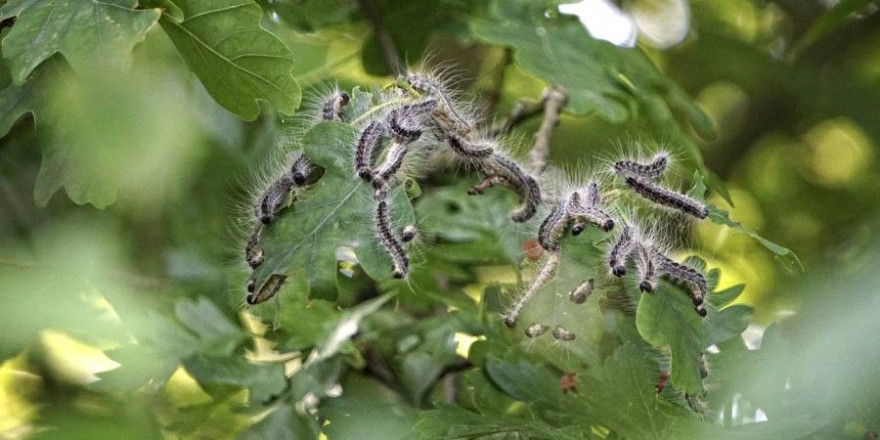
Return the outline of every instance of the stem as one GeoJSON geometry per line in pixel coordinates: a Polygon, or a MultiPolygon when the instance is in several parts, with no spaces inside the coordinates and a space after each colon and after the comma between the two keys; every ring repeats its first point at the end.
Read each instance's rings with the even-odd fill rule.
{"type": "Polygon", "coordinates": [[[561,87],[558,86],[548,89],[544,105],[544,114],[542,122],[538,130],[535,134],[535,142],[533,147],[528,156],[528,164],[531,172],[537,175],[541,173],[546,167],[549,153],[550,141],[554,127],[558,124],[559,115],[567,100],[567,94],[561,87]]]}

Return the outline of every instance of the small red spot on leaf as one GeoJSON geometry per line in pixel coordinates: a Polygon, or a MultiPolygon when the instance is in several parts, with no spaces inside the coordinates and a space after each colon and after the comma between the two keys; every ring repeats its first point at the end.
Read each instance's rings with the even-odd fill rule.
{"type": "Polygon", "coordinates": [[[532,261],[536,261],[540,259],[544,252],[544,251],[536,239],[531,239],[522,243],[521,246],[527,257],[532,261]]]}
{"type": "Polygon", "coordinates": [[[658,394],[662,392],[669,378],[669,373],[661,370],[660,375],[658,381],[656,385],[656,391],[658,394]]]}
{"type": "Polygon", "coordinates": [[[577,391],[577,386],[576,373],[572,372],[563,375],[560,379],[560,388],[563,393],[571,392],[576,393],[577,391]]]}

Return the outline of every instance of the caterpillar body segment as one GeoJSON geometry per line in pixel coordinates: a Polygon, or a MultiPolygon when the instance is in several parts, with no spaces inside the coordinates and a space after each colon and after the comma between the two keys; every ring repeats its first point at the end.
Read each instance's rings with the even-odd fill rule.
{"type": "Polygon", "coordinates": [[[700,219],[705,219],[708,215],[708,209],[705,205],[685,195],[666,189],[644,179],[638,177],[628,176],[625,180],[626,185],[644,198],[656,204],[671,208],[690,215],[700,219]]]}
{"type": "MultiPolygon", "coordinates": [[[[511,214],[511,219],[516,222],[524,222],[532,218],[537,212],[538,207],[541,202],[541,195],[540,188],[536,180],[531,176],[525,173],[520,166],[513,161],[497,154],[494,154],[481,163],[483,171],[487,178],[495,176],[503,177],[506,182],[519,193],[521,206],[511,214]]],[[[495,182],[499,182],[502,180],[496,179],[495,182]]]]}
{"type": "Polygon", "coordinates": [[[390,221],[387,202],[384,200],[380,200],[377,205],[376,216],[376,229],[379,239],[392,261],[392,275],[394,278],[401,279],[407,275],[409,266],[409,260],[403,247],[393,235],[390,221]]]}
{"type": "Polygon", "coordinates": [[[291,191],[295,183],[293,177],[289,174],[285,174],[273,183],[266,191],[255,208],[255,214],[260,223],[267,225],[273,222],[279,213],[283,208],[284,203],[291,191]]]}
{"type": "Polygon", "coordinates": [[[372,181],[374,188],[378,189],[387,186],[390,180],[395,176],[402,166],[405,158],[410,148],[410,143],[397,143],[395,142],[387,149],[385,158],[378,168],[373,172],[372,181]]]}
{"type": "Polygon", "coordinates": [[[550,212],[540,225],[538,233],[538,241],[544,250],[549,251],[559,251],[558,241],[563,234],[569,218],[565,200],[555,204],[550,212]]]}
{"type": "Polygon", "coordinates": [[[639,288],[641,292],[653,293],[656,286],[657,278],[657,265],[655,259],[655,255],[656,251],[643,243],[639,243],[634,250],[635,258],[635,264],[639,278],[639,288]]]}
{"type": "Polygon", "coordinates": [[[469,133],[472,129],[472,125],[461,113],[457,108],[453,99],[445,86],[431,76],[418,73],[409,73],[405,79],[411,87],[419,93],[435,97],[438,101],[438,105],[435,115],[436,118],[455,128],[457,132],[464,133],[469,133]]]}
{"type": "Polygon", "coordinates": [[[706,280],[702,273],[692,268],[674,261],[665,255],[659,252],[655,252],[654,254],[660,274],[668,277],[674,281],[683,284],[688,287],[687,291],[694,305],[697,312],[701,316],[705,317],[707,312],[703,305],[708,289],[706,280]]]}
{"type": "Polygon", "coordinates": [[[361,133],[355,146],[355,172],[361,179],[372,182],[373,174],[371,167],[371,159],[373,151],[378,143],[381,136],[386,129],[384,123],[377,121],[373,121],[364,128],[361,133]]]}
{"type": "Polygon", "coordinates": [[[337,92],[332,95],[325,103],[322,109],[321,116],[322,114],[322,120],[327,121],[342,121],[342,112],[344,108],[350,101],[350,95],[345,92],[337,92]]]}
{"type": "Polygon", "coordinates": [[[263,250],[259,248],[259,240],[262,228],[262,223],[257,223],[254,228],[253,232],[251,234],[245,247],[245,261],[251,269],[256,269],[264,262],[264,254],[263,250]]]}
{"type": "Polygon", "coordinates": [[[615,173],[624,177],[631,176],[654,181],[661,179],[669,166],[669,153],[661,152],[654,156],[650,163],[645,164],[631,160],[621,160],[615,163],[613,167],[615,173]]]}
{"type": "Polygon", "coordinates": [[[407,142],[413,142],[419,139],[422,134],[424,124],[421,123],[421,119],[426,115],[434,111],[437,107],[437,100],[433,98],[427,98],[416,102],[402,106],[391,111],[388,120],[388,124],[389,130],[395,140],[402,143],[407,142]]]}
{"type": "Polygon", "coordinates": [[[611,246],[608,257],[608,263],[612,274],[617,277],[621,277],[626,274],[626,270],[625,266],[626,260],[633,247],[633,231],[629,224],[624,223],[621,232],[611,246]]]}
{"type": "Polygon", "coordinates": [[[497,175],[493,175],[485,178],[477,185],[468,189],[467,192],[470,195],[481,195],[485,193],[485,190],[494,186],[501,185],[510,187],[514,187],[513,186],[508,179],[502,176],[497,175]]]}

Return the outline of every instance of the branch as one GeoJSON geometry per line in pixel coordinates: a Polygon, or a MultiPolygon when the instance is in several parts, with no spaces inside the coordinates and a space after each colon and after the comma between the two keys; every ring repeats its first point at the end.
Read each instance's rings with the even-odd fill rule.
{"type": "Polygon", "coordinates": [[[391,73],[396,76],[403,73],[403,65],[400,58],[395,44],[391,36],[383,25],[381,17],[372,0],[359,0],[361,9],[372,25],[375,36],[391,73]]]}
{"type": "Polygon", "coordinates": [[[538,130],[535,134],[535,142],[533,147],[528,156],[528,164],[532,173],[539,174],[543,171],[547,164],[547,157],[549,153],[550,141],[553,129],[558,123],[559,115],[567,100],[567,95],[564,89],[556,85],[545,92],[544,113],[542,122],[538,130]]]}
{"type": "Polygon", "coordinates": [[[515,126],[540,113],[544,108],[546,98],[545,94],[540,101],[535,101],[522,98],[517,100],[511,112],[507,118],[495,124],[490,130],[491,136],[502,136],[510,133],[515,126]]]}

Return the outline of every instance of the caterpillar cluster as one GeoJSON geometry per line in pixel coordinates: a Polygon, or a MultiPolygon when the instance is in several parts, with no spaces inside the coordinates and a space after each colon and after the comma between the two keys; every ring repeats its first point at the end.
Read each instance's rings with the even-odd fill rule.
{"type": "MultiPolygon", "coordinates": [[[[458,161],[477,171],[483,177],[479,185],[468,190],[469,195],[478,195],[495,186],[502,186],[515,190],[521,203],[510,215],[514,222],[526,222],[536,214],[542,199],[541,191],[536,179],[524,171],[517,162],[504,154],[497,139],[481,137],[476,128],[476,123],[445,83],[431,73],[411,72],[399,79],[389,93],[375,93],[381,100],[352,123],[360,128],[351,148],[353,160],[350,170],[353,179],[372,185],[375,208],[373,219],[376,240],[384,249],[392,262],[391,275],[398,279],[407,278],[411,264],[405,246],[417,236],[416,225],[409,225],[398,231],[392,227],[392,204],[386,199],[390,190],[399,180],[399,175],[413,153],[422,158],[431,156],[444,144],[458,161]]],[[[254,203],[255,226],[245,246],[245,261],[253,271],[260,267],[265,257],[260,245],[261,233],[275,221],[288,204],[296,200],[296,188],[309,186],[322,177],[324,171],[302,154],[295,154],[286,172],[263,191],[254,203]]],[[[285,280],[281,274],[258,287],[252,276],[247,285],[246,303],[254,305],[273,297],[285,280]]],[[[323,102],[317,112],[323,121],[341,121],[343,112],[352,98],[346,93],[337,91],[323,102]]]]}
{"type": "MultiPolygon", "coordinates": [[[[547,255],[537,275],[504,316],[504,324],[513,329],[525,306],[543,286],[553,279],[559,262],[560,240],[570,228],[571,235],[578,235],[589,225],[611,235],[607,241],[605,262],[612,277],[620,278],[626,275],[628,262],[635,266],[640,291],[653,294],[659,278],[663,277],[686,288],[696,311],[702,318],[708,314],[703,305],[707,292],[707,281],[700,271],[670,259],[654,232],[639,226],[613,206],[606,206],[598,181],[593,180],[563,192],[550,207],[537,232],[537,241],[547,255]]],[[[623,187],[661,209],[677,211],[702,220],[708,216],[708,207],[699,201],[661,186],[661,182],[671,162],[670,154],[662,152],[647,161],[625,159],[615,162],[611,168],[611,175],[623,181],[623,187]]],[[[582,304],[594,289],[593,279],[583,282],[568,295],[574,304],[582,304]]],[[[542,323],[532,322],[525,329],[526,337],[535,338],[546,333],[551,327],[542,323]]],[[[573,340],[575,335],[566,329],[559,327],[550,333],[559,341],[573,340]]]]}

